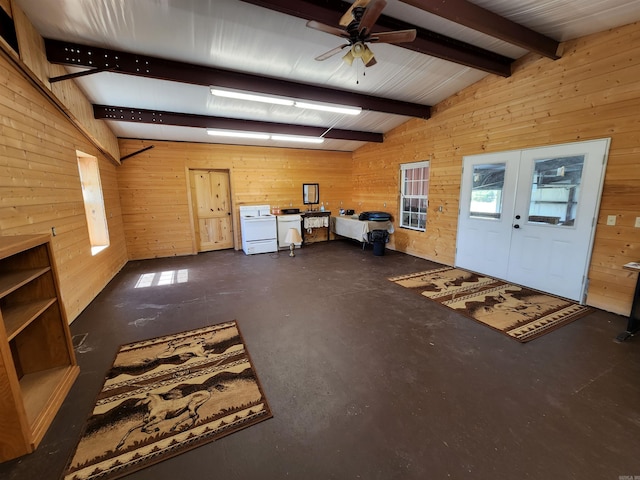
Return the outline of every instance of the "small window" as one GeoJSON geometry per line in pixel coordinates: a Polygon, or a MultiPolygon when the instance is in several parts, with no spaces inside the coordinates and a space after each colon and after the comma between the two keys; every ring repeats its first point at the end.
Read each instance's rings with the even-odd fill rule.
{"type": "Polygon", "coordinates": [[[89,236],[91,244],[92,255],[95,255],[110,245],[103,195],[101,185],[97,158],[76,150],[85,209],[89,236]]]}
{"type": "Polygon", "coordinates": [[[426,223],[428,200],[429,174],[429,161],[401,164],[400,227],[421,231],[425,231],[426,227],[426,223]]]}
{"type": "Polygon", "coordinates": [[[536,160],[532,183],[528,221],[563,227],[573,227],[576,220],[585,156],[581,155],[570,157],[558,157],[547,159],[536,160]]]}
{"type": "Polygon", "coordinates": [[[471,195],[469,212],[471,217],[476,218],[501,219],[503,196],[503,191],[505,178],[506,164],[501,163],[499,164],[482,164],[473,166],[473,183],[471,195]]]}

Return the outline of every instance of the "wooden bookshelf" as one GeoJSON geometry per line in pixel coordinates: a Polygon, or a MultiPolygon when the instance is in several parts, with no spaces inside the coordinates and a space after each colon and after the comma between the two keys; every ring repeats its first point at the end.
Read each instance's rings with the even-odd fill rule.
{"type": "Polygon", "coordinates": [[[6,461],[33,452],[42,439],[79,373],[73,349],[66,315],[61,303],[49,235],[0,236],[0,339],[0,461],[6,461]]]}

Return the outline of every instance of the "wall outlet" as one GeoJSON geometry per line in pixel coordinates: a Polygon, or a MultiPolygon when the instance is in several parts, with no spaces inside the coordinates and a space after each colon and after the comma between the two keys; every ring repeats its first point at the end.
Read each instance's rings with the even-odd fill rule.
{"type": "Polygon", "coordinates": [[[636,217],[635,222],[635,228],[640,228],[640,217],[636,217]]]}
{"type": "Polygon", "coordinates": [[[616,225],[616,215],[608,215],[607,220],[607,225],[613,226],[616,225]]]}

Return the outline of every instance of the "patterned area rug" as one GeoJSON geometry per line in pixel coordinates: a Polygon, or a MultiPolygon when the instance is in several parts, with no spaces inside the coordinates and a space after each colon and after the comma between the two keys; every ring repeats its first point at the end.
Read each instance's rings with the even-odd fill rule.
{"type": "Polygon", "coordinates": [[[103,386],[76,450],[63,475],[64,480],[111,479],[118,478],[264,420],[272,416],[236,323],[236,321],[125,345],[120,348],[103,386]]]}
{"type": "Polygon", "coordinates": [[[390,278],[389,280],[457,311],[477,321],[495,329],[521,342],[527,342],[575,320],[593,311],[590,307],[585,307],[568,300],[464,270],[450,267],[443,267],[438,269],[390,278]]]}

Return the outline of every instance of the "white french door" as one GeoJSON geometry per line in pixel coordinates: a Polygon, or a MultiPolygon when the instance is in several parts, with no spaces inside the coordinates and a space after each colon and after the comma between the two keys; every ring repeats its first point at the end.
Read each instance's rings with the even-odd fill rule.
{"type": "Polygon", "coordinates": [[[609,139],[598,140],[515,151],[469,156],[464,158],[456,256],[456,266],[488,275],[578,301],[583,300],[587,268],[589,263],[609,143],[609,139]]]}
{"type": "Polygon", "coordinates": [[[464,157],[456,249],[456,266],[503,279],[507,277],[514,205],[511,192],[515,192],[519,163],[519,152],[502,152],[464,157]]]}

